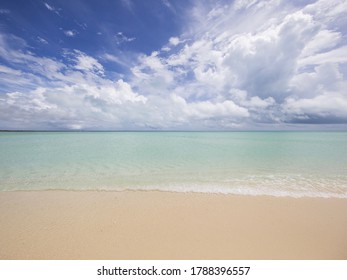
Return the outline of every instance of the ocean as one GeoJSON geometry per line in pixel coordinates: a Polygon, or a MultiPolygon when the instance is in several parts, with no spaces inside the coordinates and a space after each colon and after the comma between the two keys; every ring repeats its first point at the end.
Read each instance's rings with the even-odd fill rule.
{"type": "Polygon", "coordinates": [[[194,192],[301,197],[330,197],[347,198],[347,132],[0,132],[0,191],[25,190],[102,190],[106,191],[137,190],[157,190],[179,192],[194,192]]]}

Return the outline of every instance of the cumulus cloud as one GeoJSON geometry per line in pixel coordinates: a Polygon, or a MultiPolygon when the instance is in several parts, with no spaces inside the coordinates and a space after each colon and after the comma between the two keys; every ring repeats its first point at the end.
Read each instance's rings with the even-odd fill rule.
{"type": "Polygon", "coordinates": [[[25,58],[26,60],[14,61],[17,68],[24,67],[21,71],[5,66],[0,67],[0,75],[7,78],[8,89],[0,95],[0,124],[1,128],[34,129],[50,129],[83,128],[98,129],[135,127],[134,123],[140,122],[140,116],[131,117],[131,112],[135,112],[146,104],[147,98],[135,92],[129,84],[121,79],[113,81],[104,77],[104,69],[97,59],[77,50],[65,54],[68,63],[64,64],[53,59],[39,57],[31,53],[27,53],[23,50],[5,50],[4,56],[10,64],[14,62],[11,58],[25,58]],[[32,61],[31,68],[27,69],[26,61],[32,61]]]}
{"type": "MultiPolygon", "coordinates": [[[[40,57],[28,51],[26,44],[19,38],[0,37],[0,55],[9,64],[0,68],[0,74],[7,82],[0,99],[0,127],[28,128],[141,129],[205,129],[254,128],[267,124],[281,128],[289,124],[347,124],[346,65],[347,41],[345,32],[347,24],[347,8],[346,1],[317,0],[308,4],[298,1],[293,2],[276,0],[240,0],[221,5],[211,5],[211,1],[197,1],[188,14],[187,26],[180,36],[170,38],[167,44],[148,55],[138,54],[136,62],[129,63],[129,73],[124,78],[113,80],[108,70],[102,65],[102,61],[110,61],[126,66],[125,60],[110,52],[100,56],[101,60],[77,50],[66,50],[64,62],[50,58],[40,57]],[[14,47],[13,41],[19,42],[21,47],[14,47]]],[[[120,32],[115,35],[117,44],[121,44],[135,40],[120,32]]]]}
{"type": "Polygon", "coordinates": [[[291,97],[287,99],[283,105],[284,112],[289,112],[290,116],[290,121],[294,122],[303,123],[345,123],[347,120],[347,97],[335,92],[326,92],[323,94],[319,95],[312,98],[306,98],[296,99],[291,97]]]}
{"type": "Polygon", "coordinates": [[[199,119],[203,119],[220,118],[220,117],[233,119],[234,118],[241,118],[249,116],[248,110],[242,107],[236,105],[233,101],[229,100],[214,103],[210,101],[206,101],[194,102],[187,103],[185,99],[177,95],[173,95],[172,98],[175,103],[182,108],[182,112],[186,115],[193,118],[199,119]]]}
{"type": "Polygon", "coordinates": [[[97,129],[118,128],[125,128],[134,121],[132,116],[129,112],[137,110],[138,104],[143,107],[147,100],[145,97],[134,92],[130,85],[122,80],[114,82],[102,79],[91,79],[86,76],[81,76],[82,83],[74,83],[69,85],[40,87],[33,90],[10,92],[7,93],[0,98],[0,117],[2,126],[21,129],[26,128],[42,128],[47,129],[51,128],[60,129],[70,128],[77,125],[81,128],[97,129]]]}
{"type": "MultiPolygon", "coordinates": [[[[294,6],[287,2],[274,0],[263,1],[252,0],[232,2],[228,5],[209,8],[199,3],[192,9],[191,14],[197,24],[193,24],[183,36],[170,38],[169,45],[176,46],[181,42],[186,42],[174,53],[168,45],[161,51],[170,52],[169,56],[155,53],[140,59],[140,64],[132,69],[135,77],[133,83],[143,83],[152,93],[167,95],[173,92],[193,107],[196,101],[205,102],[203,106],[231,102],[249,113],[236,121],[240,123],[285,123],[296,120],[298,116],[312,118],[317,122],[325,123],[324,115],[332,121],[334,116],[342,121],[344,117],[338,108],[343,108],[347,97],[345,93],[346,55],[346,41],[344,34],[343,16],[347,14],[347,6],[344,1],[332,1],[322,0],[305,6],[302,2],[294,6]],[[321,102],[330,96],[334,99],[325,107],[321,102]],[[336,104],[337,111],[332,110],[336,104]],[[314,112],[308,104],[315,108],[314,112]],[[341,106],[337,106],[339,100],[341,106]],[[327,114],[329,108],[331,113],[327,114]]],[[[206,111],[211,113],[211,119],[217,119],[212,110],[206,111]]],[[[229,111],[231,119],[233,114],[229,111]]]]}

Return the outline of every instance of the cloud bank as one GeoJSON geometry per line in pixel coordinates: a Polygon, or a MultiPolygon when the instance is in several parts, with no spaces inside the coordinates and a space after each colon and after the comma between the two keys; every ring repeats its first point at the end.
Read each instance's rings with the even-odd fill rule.
{"type": "MultiPolygon", "coordinates": [[[[0,68],[0,75],[3,87],[0,97],[0,129],[222,129],[309,127],[315,124],[322,128],[329,124],[347,126],[347,45],[345,32],[347,25],[347,3],[343,0],[329,0],[311,1],[306,4],[278,0],[244,1],[217,4],[213,2],[197,2],[187,14],[187,21],[181,35],[168,38],[167,44],[147,55],[139,53],[122,78],[117,77],[102,64],[102,57],[115,58],[113,54],[108,53],[98,57],[92,56],[78,50],[65,50],[62,60],[36,55],[22,38],[3,33],[0,38],[0,56],[5,62],[0,68]]],[[[133,40],[118,32],[119,41],[124,44],[133,40]]]]}

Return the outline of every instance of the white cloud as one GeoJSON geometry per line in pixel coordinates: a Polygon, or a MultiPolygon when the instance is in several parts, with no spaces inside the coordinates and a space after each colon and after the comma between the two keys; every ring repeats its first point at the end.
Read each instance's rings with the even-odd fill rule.
{"type": "Polygon", "coordinates": [[[249,99],[251,100],[246,100],[240,103],[242,104],[246,107],[248,107],[251,109],[264,108],[264,109],[270,106],[275,104],[275,100],[271,97],[267,97],[266,99],[262,99],[257,96],[254,96],[249,99]]]}
{"type": "Polygon", "coordinates": [[[129,67],[128,66],[130,65],[128,64],[121,58],[115,55],[107,53],[105,53],[105,54],[101,56],[101,58],[107,61],[114,62],[123,66],[129,67]]]}
{"type": "MultiPolygon", "coordinates": [[[[31,125],[64,128],[79,128],[146,129],[150,128],[191,129],[219,129],[256,127],[265,124],[284,126],[288,123],[347,123],[347,80],[347,44],[345,28],[347,12],[346,1],[319,0],[311,4],[276,0],[231,1],[229,5],[213,5],[209,2],[197,1],[188,15],[191,20],[185,24],[186,28],[180,36],[170,38],[168,44],[148,55],[139,54],[137,60],[121,57],[119,53],[106,53],[99,56],[101,60],[77,50],[67,52],[64,63],[50,58],[39,57],[25,50],[25,42],[15,38],[10,39],[19,43],[16,48],[0,37],[0,54],[10,65],[0,68],[0,77],[5,79],[9,88],[0,100],[0,126],[5,127],[13,124],[29,126],[28,119],[31,125]],[[102,63],[106,61],[113,62],[130,68],[131,73],[113,81],[102,63]],[[24,61],[29,62],[27,66],[22,68],[24,61]]],[[[136,40],[120,32],[115,35],[116,44],[122,44],[136,40]]]]}
{"type": "Polygon", "coordinates": [[[91,97],[95,100],[101,101],[111,105],[114,104],[120,105],[127,102],[135,103],[136,102],[140,102],[144,104],[147,102],[147,97],[141,96],[134,92],[129,84],[121,79],[114,83],[112,82],[102,83],[104,84],[100,86],[87,86],[86,91],[87,97],[91,97]]]}
{"type": "Polygon", "coordinates": [[[310,98],[294,99],[296,98],[288,98],[283,105],[284,112],[289,114],[289,120],[293,120],[305,123],[315,122],[330,123],[335,123],[340,121],[347,122],[347,97],[342,94],[334,92],[325,92],[324,94],[310,98]]]}
{"type": "Polygon", "coordinates": [[[74,52],[70,54],[75,62],[74,68],[88,73],[88,72],[97,74],[102,75],[104,74],[104,69],[102,65],[96,59],[92,57],[87,55],[81,51],[75,50],[74,52]]]}
{"type": "Polygon", "coordinates": [[[16,88],[17,90],[8,90],[0,96],[0,128],[37,129],[79,129],[86,128],[95,129],[106,128],[125,129],[131,127],[135,128],[141,126],[141,119],[146,109],[147,98],[135,92],[130,84],[121,79],[113,81],[104,77],[104,68],[98,60],[78,50],[64,54],[68,62],[64,64],[53,59],[45,58],[24,51],[4,48],[3,58],[7,59],[9,63],[13,63],[18,67],[23,65],[23,72],[1,64],[0,71],[0,76],[9,88],[16,88]],[[30,69],[27,68],[27,61],[30,61],[30,69]],[[42,74],[46,79],[39,78],[42,74]]]}
{"type": "Polygon", "coordinates": [[[247,9],[258,3],[259,5],[259,1],[255,0],[237,0],[234,2],[234,6],[235,10],[247,9]]]}
{"type": "Polygon", "coordinates": [[[345,15],[347,8],[347,2],[344,0],[333,0],[335,1],[327,0],[320,0],[315,2],[304,7],[303,11],[312,15],[315,19],[321,23],[326,24],[330,24],[340,20],[341,18],[345,17],[345,15]]]}
{"type": "Polygon", "coordinates": [[[21,71],[16,70],[6,66],[2,65],[0,65],[0,73],[3,73],[15,75],[21,75],[21,71]]]}
{"type": "Polygon", "coordinates": [[[54,7],[45,2],[44,3],[45,6],[48,10],[53,11],[55,10],[54,7]]]}
{"type": "Polygon", "coordinates": [[[67,37],[75,37],[77,35],[77,31],[73,30],[65,30],[64,33],[67,37]]]}
{"type": "Polygon", "coordinates": [[[220,7],[222,6],[218,6],[213,8],[212,9],[212,10],[208,12],[207,17],[208,20],[212,20],[218,17],[223,16],[224,13],[228,6],[220,7]]]}
{"type": "Polygon", "coordinates": [[[162,47],[161,50],[165,52],[167,52],[171,50],[171,48],[166,46],[164,47],[162,47]]]}
{"type": "Polygon", "coordinates": [[[172,96],[173,101],[179,105],[184,113],[189,117],[200,119],[204,119],[217,118],[223,117],[235,119],[236,118],[244,118],[249,116],[248,110],[235,104],[233,101],[229,100],[217,103],[214,103],[210,101],[206,101],[187,103],[185,99],[179,96],[173,95],[172,96]]]}
{"type": "Polygon", "coordinates": [[[43,44],[48,44],[48,41],[43,38],[39,36],[37,37],[37,41],[43,44]]]}
{"type": "Polygon", "coordinates": [[[169,39],[169,43],[174,46],[177,46],[180,42],[179,38],[177,37],[172,37],[169,39]]]}
{"type": "Polygon", "coordinates": [[[137,38],[133,37],[129,37],[125,36],[122,32],[118,32],[115,36],[116,43],[119,45],[125,43],[131,42],[135,40],[137,38]]]}
{"type": "Polygon", "coordinates": [[[58,9],[53,6],[48,4],[49,3],[43,2],[44,6],[50,11],[53,12],[59,16],[61,16],[59,12],[61,9],[58,9]]]}
{"type": "MultiPolygon", "coordinates": [[[[173,92],[184,100],[194,100],[189,108],[204,108],[207,115],[212,119],[216,117],[211,108],[218,108],[223,111],[222,107],[214,106],[230,100],[236,105],[249,111],[248,119],[255,121],[277,122],[288,117],[291,107],[283,104],[288,104],[288,98],[294,98],[298,101],[306,97],[318,97],[326,90],[332,90],[331,84],[335,85],[334,90],[343,91],[343,86],[336,86],[337,77],[344,79],[338,64],[346,63],[346,47],[342,41],[343,31],[332,19],[331,15],[347,14],[343,2],[330,4],[326,1],[307,6],[302,5],[294,6],[278,0],[260,1],[236,1],[231,6],[217,6],[209,10],[199,2],[192,10],[194,20],[200,22],[180,37],[174,37],[169,40],[170,45],[175,46],[189,38],[194,38],[167,57],[163,57],[159,54],[142,57],[139,65],[133,68],[135,78],[133,83],[143,84],[147,93],[167,95],[173,92]],[[305,68],[312,64],[326,65],[328,62],[331,66],[316,69],[317,74],[312,74],[312,68],[305,68]],[[329,21],[322,19],[325,15],[318,13],[323,5],[329,21]],[[322,88],[322,81],[327,85],[322,88]],[[324,23],[329,22],[329,26],[324,23]]],[[[172,51],[168,46],[162,51],[172,51]]]]}
{"type": "Polygon", "coordinates": [[[317,53],[328,50],[329,49],[334,47],[341,41],[342,37],[340,32],[333,31],[325,29],[318,31],[318,33],[312,38],[312,40],[307,43],[303,50],[301,54],[301,57],[306,57],[311,56],[317,53]]]}
{"type": "Polygon", "coordinates": [[[347,57],[346,55],[347,51],[347,47],[346,45],[339,48],[331,50],[327,52],[320,53],[309,56],[299,60],[299,64],[300,66],[307,65],[315,65],[327,63],[346,63],[347,61],[347,57]]]}
{"type": "MultiPolygon", "coordinates": [[[[136,93],[129,84],[122,80],[113,81],[94,75],[94,68],[87,66],[83,68],[83,74],[79,76],[79,82],[72,82],[71,76],[77,73],[72,69],[77,66],[71,65],[70,70],[64,74],[59,71],[54,77],[60,77],[59,82],[45,83],[47,85],[30,90],[24,88],[20,91],[8,92],[0,98],[0,126],[4,128],[9,127],[21,129],[28,128],[36,129],[41,128],[50,129],[54,128],[58,129],[71,128],[75,129],[88,128],[93,129],[122,128],[124,129],[133,122],[138,123],[140,118],[141,114],[136,112],[144,109],[147,98],[136,93]]],[[[13,78],[19,73],[13,73],[13,78]]],[[[12,72],[8,69],[5,69],[6,72],[12,72]]]]}

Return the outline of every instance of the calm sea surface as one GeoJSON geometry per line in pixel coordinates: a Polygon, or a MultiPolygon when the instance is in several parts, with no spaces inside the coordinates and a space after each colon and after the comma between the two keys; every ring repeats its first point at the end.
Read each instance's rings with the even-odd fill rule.
{"type": "Polygon", "coordinates": [[[206,192],[279,196],[340,197],[347,198],[347,132],[40,132],[8,133],[2,132],[0,136],[0,191],[19,190],[39,190],[56,189],[79,190],[163,190],[183,192],[206,192]]]}

